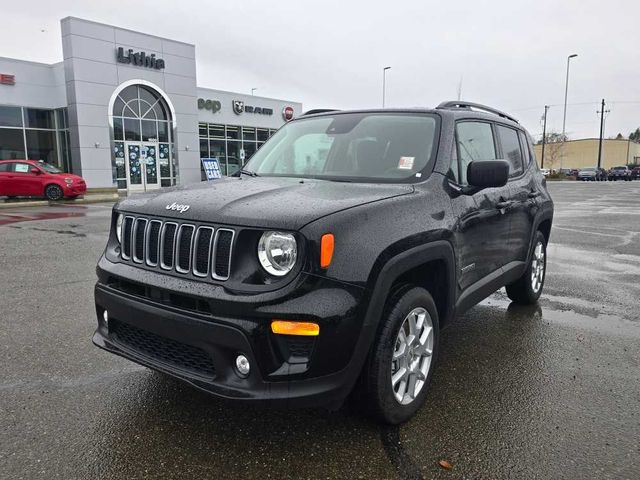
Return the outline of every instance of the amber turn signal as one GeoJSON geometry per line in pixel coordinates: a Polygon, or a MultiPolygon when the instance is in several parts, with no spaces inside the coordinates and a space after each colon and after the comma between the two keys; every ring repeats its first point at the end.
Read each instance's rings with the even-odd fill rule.
{"type": "Polygon", "coordinates": [[[321,242],[320,263],[321,268],[328,268],[331,263],[334,251],[334,234],[326,234],[322,236],[321,242]]]}
{"type": "Polygon", "coordinates": [[[319,325],[311,322],[302,322],[278,320],[273,320],[271,324],[271,329],[274,334],[306,336],[319,336],[319,325]]]}

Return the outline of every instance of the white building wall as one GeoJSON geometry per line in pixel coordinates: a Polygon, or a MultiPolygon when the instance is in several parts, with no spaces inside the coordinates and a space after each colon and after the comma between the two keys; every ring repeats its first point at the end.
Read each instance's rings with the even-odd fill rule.
{"type": "Polygon", "coordinates": [[[179,166],[180,184],[200,181],[197,129],[197,114],[195,46],[80,19],[69,17],[61,20],[64,64],[69,114],[73,168],[85,178],[90,188],[115,186],[112,171],[112,152],[108,105],[114,92],[120,84],[132,80],[145,80],[167,94],[169,102],[175,110],[177,127],[174,141],[179,166]],[[118,47],[146,52],[164,60],[166,67],[161,70],[123,64],[116,61],[116,51],[118,47]]]}
{"type": "Polygon", "coordinates": [[[63,63],[49,65],[40,63],[0,57],[0,73],[15,76],[15,85],[0,85],[0,105],[8,105],[44,108],[59,108],[67,105],[64,78],[63,63]]]}
{"type": "Polygon", "coordinates": [[[288,106],[294,108],[294,116],[298,116],[303,113],[301,103],[231,92],[199,87],[197,90],[199,99],[220,101],[220,108],[217,112],[204,108],[198,108],[198,120],[202,122],[253,127],[259,127],[277,129],[285,123],[283,116],[283,109],[288,106]],[[243,101],[245,105],[264,108],[270,108],[274,111],[272,115],[268,115],[252,113],[246,111],[240,114],[235,113],[232,106],[234,100],[243,101]]]}

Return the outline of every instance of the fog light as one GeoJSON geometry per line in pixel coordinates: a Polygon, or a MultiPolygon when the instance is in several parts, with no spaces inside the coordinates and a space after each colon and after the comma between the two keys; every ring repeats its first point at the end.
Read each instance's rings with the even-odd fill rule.
{"type": "Polygon", "coordinates": [[[248,376],[248,375],[250,371],[250,364],[248,359],[243,355],[238,355],[236,359],[236,367],[237,371],[240,375],[240,376],[244,377],[248,376]]]}
{"type": "Polygon", "coordinates": [[[108,311],[106,310],[105,310],[103,312],[103,318],[105,325],[109,326],[108,325],[109,317],[108,315],[108,311]]]}

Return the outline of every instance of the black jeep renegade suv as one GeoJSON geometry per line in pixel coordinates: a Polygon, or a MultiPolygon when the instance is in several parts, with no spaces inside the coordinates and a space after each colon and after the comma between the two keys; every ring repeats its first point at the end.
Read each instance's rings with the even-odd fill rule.
{"type": "Polygon", "coordinates": [[[283,126],[234,177],[128,198],[114,207],[110,238],[97,267],[95,298],[98,326],[93,339],[96,346],[183,380],[207,392],[230,399],[337,407],[356,386],[374,413],[385,422],[398,423],[410,418],[424,402],[438,351],[439,332],[450,320],[503,286],[514,303],[533,303],[539,298],[545,278],[546,252],[554,207],[534,159],[530,136],[513,118],[494,109],[471,103],[447,102],[434,109],[413,109],[309,112],[283,126]]]}

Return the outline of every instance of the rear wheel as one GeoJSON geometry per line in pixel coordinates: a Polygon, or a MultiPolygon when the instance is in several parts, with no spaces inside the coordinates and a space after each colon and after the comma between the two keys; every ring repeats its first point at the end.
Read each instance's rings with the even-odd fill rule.
{"type": "Polygon", "coordinates": [[[53,184],[46,186],[45,193],[45,197],[49,200],[54,201],[59,200],[63,198],[63,193],[62,189],[59,185],[53,184]]]}
{"type": "Polygon", "coordinates": [[[542,292],[546,273],[546,240],[543,234],[538,230],[535,237],[533,250],[530,261],[524,274],[512,284],[506,286],[506,291],[509,298],[513,301],[519,304],[533,304],[538,300],[542,292]]]}
{"type": "Polygon", "coordinates": [[[434,301],[429,292],[421,288],[407,287],[398,291],[388,299],[383,318],[383,322],[373,346],[364,373],[366,402],[378,419],[387,424],[399,424],[411,418],[425,401],[437,354],[439,334],[439,320],[434,301]]]}

